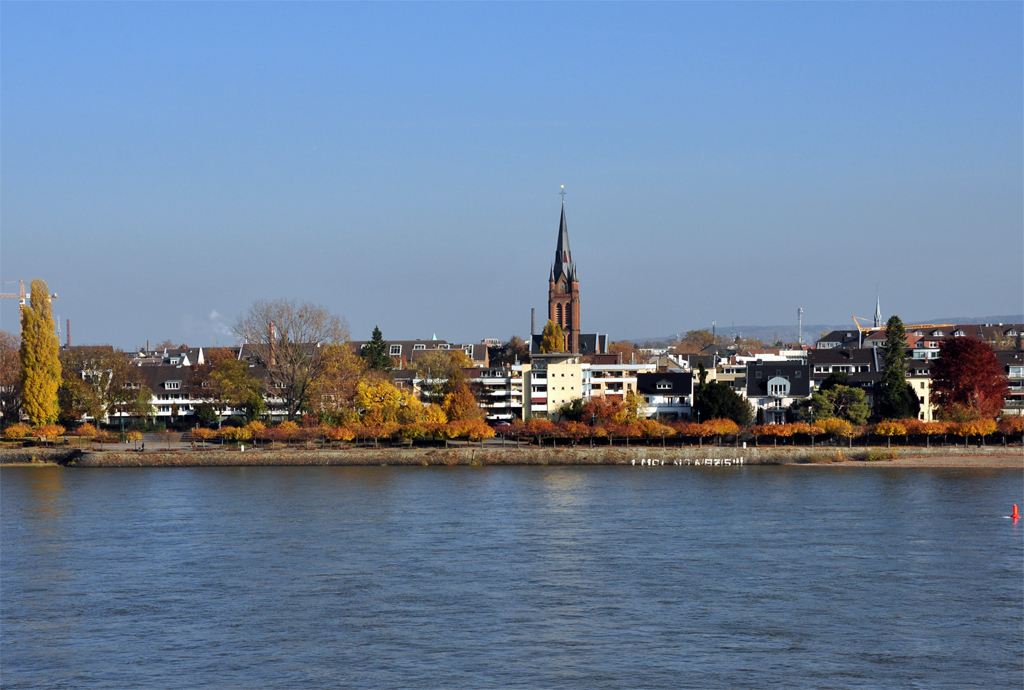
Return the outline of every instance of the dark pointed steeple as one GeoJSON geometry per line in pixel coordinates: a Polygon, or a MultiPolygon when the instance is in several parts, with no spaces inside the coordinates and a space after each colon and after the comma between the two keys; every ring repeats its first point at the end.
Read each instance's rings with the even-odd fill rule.
{"type": "Polygon", "coordinates": [[[552,266],[549,280],[556,283],[561,277],[571,282],[577,280],[575,266],[572,258],[568,235],[564,204],[564,199],[562,205],[559,233],[555,254],[555,260],[552,266]]]}

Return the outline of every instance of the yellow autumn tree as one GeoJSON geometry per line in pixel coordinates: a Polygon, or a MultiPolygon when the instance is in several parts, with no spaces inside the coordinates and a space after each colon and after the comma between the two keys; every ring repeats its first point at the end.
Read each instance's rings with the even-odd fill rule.
{"type": "Polygon", "coordinates": [[[632,424],[637,422],[646,418],[646,410],[647,404],[645,398],[634,391],[629,390],[623,400],[622,408],[615,416],[615,421],[621,424],[632,424]]]}
{"type": "Polygon", "coordinates": [[[447,416],[441,406],[434,404],[423,407],[421,419],[419,421],[426,424],[445,424],[448,420],[447,416]]]}
{"type": "Polygon", "coordinates": [[[362,421],[365,426],[377,426],[397,423],[400,417],[406,418],[404,411],[412,407],[412,417],[416,416],[422,408],[422,404],[410,393],[402,391],[385,379],[372,379],[359,382],[356,387],[354,402],[356,407],[362,415],[362,421]]]}
{"type": "Polygon", "coordinates": [[[21,317],[22,338],[20,351],[21,369],[22,408],[34,426],[46,425],[56,421],[59,414],[58,390],[61,382],[61,364],[59,358],[59,342],[55,332],[48,286],[43,280],[35,279],[31,281],[31,298],[22,310],[21,317]]]}
{"type": "Polygon", "coordinates": [[[564,351],[564,335],[560,326],[552,320],[548,320],[542,332],[542,338],[540,348],[542,353],[558,353],[564,351]]]}

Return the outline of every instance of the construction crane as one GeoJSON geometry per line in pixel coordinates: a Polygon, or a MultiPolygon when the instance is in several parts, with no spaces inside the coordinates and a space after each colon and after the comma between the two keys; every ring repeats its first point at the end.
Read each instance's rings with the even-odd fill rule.
{"type": "MultiPolygon", "coordinates": [[[[916,330],[926,330],[938,328],[952,328],[956,324],[904,324],[904,329],[908,332],[916,330]]],[[[859,318],[854,315],[853,319],[858,330],[862,333],[871,333],[885,330],[885,326],[878,327],[870,326],[862,326],[860,321],[868,322],[870,319],[859,318]]]]}
{"type": "MultiPolygon", "coordinates": [[[[27,300],[31,300],[31,293],[26,293],[23,279],[19,281],[9,281],[3,284],[8,284],[19,283],[20,287],[20,290],[18,294],[12,293],[0,293],[0,298],[19,299],[19,313],[27,305],[27,300]]],[[[49,296],[52,299],[57,299],[58,295],[55,293],[49,296]]],[[[19,326],[21,321],[19,317],[19,326]]]]}

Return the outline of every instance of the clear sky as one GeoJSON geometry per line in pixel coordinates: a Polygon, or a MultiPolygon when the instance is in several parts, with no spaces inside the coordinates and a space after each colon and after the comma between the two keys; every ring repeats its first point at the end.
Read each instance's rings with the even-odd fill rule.
{"type": "MultiPolygon", "coordinates": [[[[44,278],[59,296],[54,312],[72,320],[72,341],[130,347],[167,338],[195,345],[229,344],[227,325],[256,298],[296,298],[321,303],[348,319],[354,338],[366,339],[375,324],[391,339],[437,336],[458,342],[529,333],[529,308],[546,311],[546,280],[557,236],[561,183],[566,185],[567,218],[581,285],[583,330],[624,338],[667,334],[711,324],[790,324],[803,306],[805,323],[846,323],[851,315],[872,316],[877,285],[885,312],[911,319],[1024,312],[1024,14],[1021,3],[685,3],[680,4],[4,3],[0,15],[0,279],[44,278]]],[[[0,300],[0,327],[17,332],[16,300],[0,300]]]]}

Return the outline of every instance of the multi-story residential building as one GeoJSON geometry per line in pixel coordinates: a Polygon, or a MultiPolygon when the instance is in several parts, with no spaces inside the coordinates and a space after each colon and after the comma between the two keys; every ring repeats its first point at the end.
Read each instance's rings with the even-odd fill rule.
{"type": "Polygon", "coordinates": [[[631,391],[637,391],[637,376],[642,373],[648,373],[656,371],[656,364],[652,363],[634,364],[614,364],[584,363],[583,367],[589,384],[589,393],[591,397],[618,397],[623,399],[631,391]]]}
{"type": "MultiPolygon", "coordinates": [[[[930,422],[935,420],[937,410],[932,401],[931,387],[932,383],[931,362],[927,360],[912,360],[908,364],[906,380],[917,397],[920,405],[918,415],[919,420],[930,422]]],[[[872,403],[875,397],[872,396],[872,403]]]]}
{"type": "Polygon", "coordinates": [[[815,389],[833,373],[841,373],[849,375],[859,373],[877,373],[879,369],[879,357],[877,348],[844,348],[840,349],[812,350],[808,352],[807,360],[811,367],[811,375],[815,389]]]}
{"type": "Polygon", "coordinates": [[[648,418],[666,420],[678,420],[689,416],[692,412],[693,398],[693,374],[689,372],[654,372],[652,373],[637,373],[637,392],[644,397],[646,404],[645,413],[648,418]]]}
{"type": "Polygon", "coordinates": [[[716,378],[717,382],[729,385],[733,391],[745,398],[746,396],[746,363],[736,362],[722,362],[716,369],[716,378]]]}
{"type": "Polygon", "coordinates": [[[783,362],[755,361],[747,364],[747,398],[763,416],[764,422],[769,424],[786,422],[788,408],[797,400],[809,398],[811,394],[811,365],[795,362],[783,362]]]}
{"type": "Polygon", "coordinates": [[[1009,389],[1009,394],[1004,405],[1004,412],[1008,414],[1020,415],[1024,414],[1024,353],[1019,350],[1006,350],[997,352],[997,357],[1003,366],[1009,389]]]}
{"type": "Polygon", "coordinates": [[[505,422],[523,418],[524,402],[524,384],[523,365],[513,365],[502,367],[475,370],[469,380],[470,384],[476,389],[479,404],[487,412],[487,421],[492,423],[505,422]]]}
{"type": "Polygon", "coordinates": [[[579,355],[563,353],[533,354],[529,365],[523,365],[524,404],[523,409],[524,420],[535,416],[556,417],[559,409],[566,403],[579,398],[588,398],[590,394],[589,385],[584,379],[584,370],[579,355]]]}

